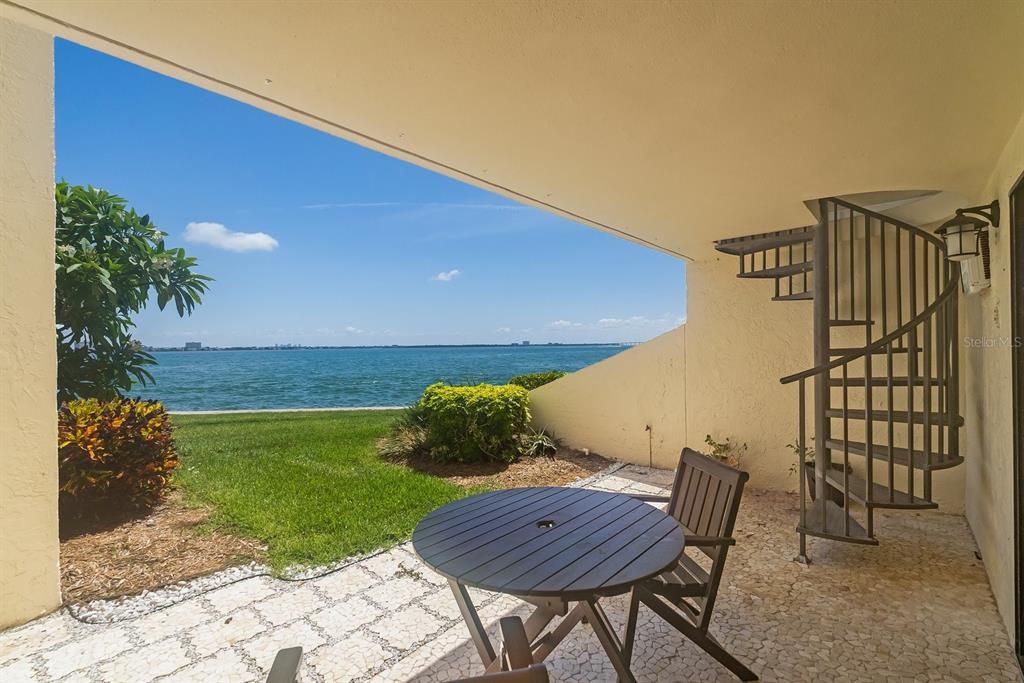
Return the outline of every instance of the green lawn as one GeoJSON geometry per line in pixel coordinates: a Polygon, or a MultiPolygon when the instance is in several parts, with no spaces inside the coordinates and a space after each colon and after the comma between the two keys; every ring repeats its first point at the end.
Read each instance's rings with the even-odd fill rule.
{"type": "Polygon", "coordinates": [[[432,509],[467,494],[465,489],[443,480],[379,460],[374,446],[396,416],[396,411],[362,411],[354,412],[264,413],[172,417],[181,463],[174,478],[188,502],[213,506],[212,524],[267,542],[270,562],[276,571],[293,564],[325,564],[354,554],[367,552],[407,539],[418,521],[432,509]]]}

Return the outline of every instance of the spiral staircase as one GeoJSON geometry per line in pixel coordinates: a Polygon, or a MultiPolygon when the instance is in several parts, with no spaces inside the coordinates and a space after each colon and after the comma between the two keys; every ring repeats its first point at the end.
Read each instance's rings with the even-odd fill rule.
{"type": "Polygon", "coordinates": [[[813,302],[814,367],[780,379],[783,384],[797,384],[799,424],[796,442],[800,472],[799,560],[807,561],[806,535],[858,544],[876,544],[873,513],[880,508],[918,510],[938,507],[932,496],[933,472],[960,464],[958,431],[963,424],[958,405],[959,361],[957,335],[959,265],[946,259],[944,241],[919,227],[833,196],[814,203],[817,225],[716,241],[717,251],[740,257],[739,277],[774,280],[774,302],[813,302]]]}

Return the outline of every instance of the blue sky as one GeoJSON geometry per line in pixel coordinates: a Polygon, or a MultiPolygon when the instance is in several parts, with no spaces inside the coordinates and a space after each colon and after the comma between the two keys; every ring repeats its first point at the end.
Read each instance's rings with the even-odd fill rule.
{"type": "Polygon", "coordinates": [[[542,342],[643,341],[679,325],[686,312],[682,261],[482,190],[65,41],[55,41],[57,177],[75,184],[91,184],[121,195],[170,235],[167,241],[200,258],[200,272],[217,278],[203,303],[189,319],[151,308],[138,317],[136,337],[147,344],[177,346],[194,339],[208,345],[319,344],[329,345],[542,342]]]}

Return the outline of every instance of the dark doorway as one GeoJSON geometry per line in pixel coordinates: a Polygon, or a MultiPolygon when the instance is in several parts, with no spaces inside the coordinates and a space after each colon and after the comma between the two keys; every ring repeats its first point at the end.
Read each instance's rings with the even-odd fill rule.
{"type": "Polygon", "coordinates": [[[1010,191],[1011,270],[1013,383],[1013,402],[1015,509],[1015,647],[1019,663],[1024,668],[1024,570],[1024,348],[1020,347],[1024,339],[1024,174],[1010,191]]]}

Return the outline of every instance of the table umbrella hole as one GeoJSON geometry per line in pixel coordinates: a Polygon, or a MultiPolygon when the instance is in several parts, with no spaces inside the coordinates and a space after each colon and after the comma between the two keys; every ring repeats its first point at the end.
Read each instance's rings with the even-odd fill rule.
{"type": "Polygon", "coordinates": [[[536,523],[537,528],[546,529],[553,528],[557,523],[553,520],[541,520],[536,523]]]}

